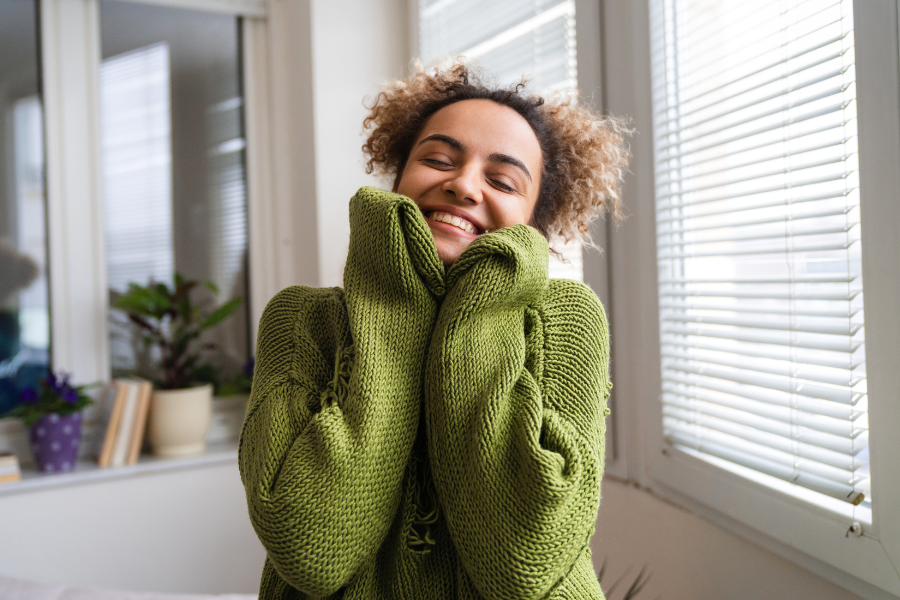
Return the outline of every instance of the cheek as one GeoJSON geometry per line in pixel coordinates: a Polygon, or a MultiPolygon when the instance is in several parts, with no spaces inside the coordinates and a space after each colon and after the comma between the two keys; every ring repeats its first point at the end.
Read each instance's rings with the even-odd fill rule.
{"type": "Polygon", "coordinates": [[[428,168],[414,163],[407,165],[397,183],[395,184],[396,192],[407,196],[415,200],[419,196],[430,189],[436,186],[440,186],[442,182],[441,178],[442,172],[428,168]]]}

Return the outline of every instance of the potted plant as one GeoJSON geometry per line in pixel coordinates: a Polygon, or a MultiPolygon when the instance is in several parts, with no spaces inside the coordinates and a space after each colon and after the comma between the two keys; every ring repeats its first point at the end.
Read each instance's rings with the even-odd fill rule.
{"type": "MultiPolygon", "coordinates": [[[[176,272],[173,287],[154,281],[145,286],[130,282],[126,293],[113,294],[112,306],[125,312],[142,336],[144,344],[155,349],[159,360],[155,372],[143,374],[154,383],[154,393],[151,400],[147,436],[153,453],[159,456],[178,457],[199,454],[204,451],[211,417],[211,404],[215,369],[201,359],[201,350],[214,348],[212,344],[200,342],[201,334],[219,324],[236,311],[242,299],[234,298],[206,312],[195,303],[192,297],[200,282],[186,280],[176,272]]],[[[204,286],[215,295],[220,291],[212,282],[204,282],[204,286]]]]}
{"type": "Polygon", "coordinates": [[[73,386],[70,382],[70,374],[62,373],[56,375],[51,371],[47,376],[39,381],[37,387],[25,387],[20,394],[18,405],[4,415],[4,417],[20,417],[29,431],[29,439],[38,469],[44,472],[68,472],[74,469],[80,444],[82,425],[82,410],[92,404],[92,400],[83,392],[88,386],[73,386]]]}

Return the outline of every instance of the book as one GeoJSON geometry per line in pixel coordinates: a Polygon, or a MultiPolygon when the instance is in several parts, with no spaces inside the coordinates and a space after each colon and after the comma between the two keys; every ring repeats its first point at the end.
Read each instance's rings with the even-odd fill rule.
{"type": "Polygon", "coordinates": [[[138,386],[138,398],[134,417],[134,421],[125,462],[126,466],[136,464],[139,456],[145,433],[153,387],[151,382],[144,380],[140,380],[135,382],[138,386]]]}
{"type": "Polygon", "coordinates": [[[0,484],[14,482],[20,480],[21,476],[20,468],[17,456],[14,454],[5,452],[0,454],[0,484]]]}
{"type": "Polygon", "coordinates": [[[122,415],[128,394],[129,388],[121,382],[114,382],[115,394],[115,398],[112,404],[100,453],[98,463],[101,468],[106,468],[110,466],[116,444],[118,433],[120,428],[122,415]]]}
{"type": "Polygon", "coordinates": [[[119,383],[127,388],[127,392],[126,397],[120,420],[120,425],[118,431],[110,465],[113,467],[118,467],[125,466],[129,446],[133,429],[136,410],[139,397],[139,384],[134,381],[123,380],[119,383]]]}

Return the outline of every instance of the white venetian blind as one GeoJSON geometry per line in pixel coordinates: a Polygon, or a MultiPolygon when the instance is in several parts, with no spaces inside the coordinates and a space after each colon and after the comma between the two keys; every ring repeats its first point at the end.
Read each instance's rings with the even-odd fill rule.
{"type": "MultiPolygon", "coordinates": [[[[503,85],[515,84],[524,76],[529,76],[529,87],[537,93],[555,90],[574,91],[577,86],[577,69],[575,35],[575,0],[442,0],[419,0],[419,50],[421,58],[426,64],[441,58],[461,56],[474,60],[503,85]]],[[[566,245],[555,244],[567,262],[551,258],[550,276],[582,280],[582,244],[574,242],[566,245]]]]}
{"type": "Polygon", "coordinates": [[[859,195],[858,189],[853,21],[851,0],[651,0],[655,162],[664,435],[669,443],[699,457],[769,481],[781,480],[854,505],[870,500],[859,195]]]}
{"type": "Polygon", "coordinates": [[[169,49],[166,43],[159,43],[103,60],[100,68],[101,148],[108,286],[123,292],[130,281],[145,285],[151,279],[171,283],[174,271],[172,190],[172,159],[169,49]]]}

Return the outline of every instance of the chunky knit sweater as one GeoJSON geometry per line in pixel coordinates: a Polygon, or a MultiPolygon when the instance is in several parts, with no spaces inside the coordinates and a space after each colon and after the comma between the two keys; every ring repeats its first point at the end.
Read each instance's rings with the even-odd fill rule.
{"type": "Polygon", "coordinates": [[[351,235],[343,288],[288,287],[267,305],[259,326],[256,370],[249,408],[240,439],[239,464],[251,521],[267,553],[259,598],[406,599],[603,599],[592,566],[589,546],[600,501],[608,379],[608,338],[603,307],[586,285],[547,278],[548,244],[536,230],[521,224],[478,237],[446,272],[437,255],[431,233],[420,211],[409,198],[365,187],[350,201],[351,235]]]}

